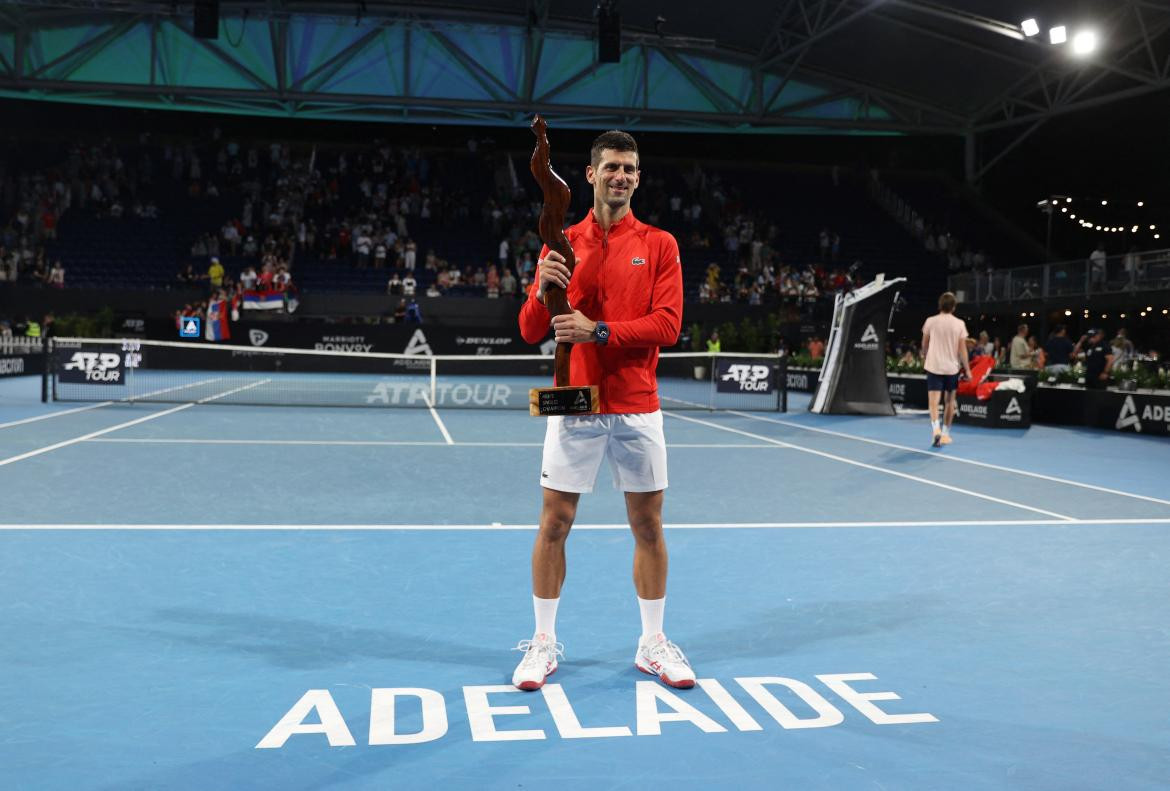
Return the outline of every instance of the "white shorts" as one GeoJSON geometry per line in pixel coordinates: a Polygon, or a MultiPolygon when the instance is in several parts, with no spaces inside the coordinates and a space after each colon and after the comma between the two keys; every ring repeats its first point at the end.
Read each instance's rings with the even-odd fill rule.
{"type": "Polygon", "coordinates": [[[662,412],[656,411],[651,413],[572,416],[554,416],[548,418],[543,454],[540,484],[549,489],[573,493],[587,493],[592,492],[603,456],[609,459],[615,488],[625,492],[652,492],[667,488],[667,464],[662,412]]]}

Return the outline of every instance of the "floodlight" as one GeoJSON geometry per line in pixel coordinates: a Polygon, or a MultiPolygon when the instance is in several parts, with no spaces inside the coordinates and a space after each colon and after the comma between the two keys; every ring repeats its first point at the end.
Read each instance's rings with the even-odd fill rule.
{"type": "Polygon", "coordinates": [[[1065,43],[1067,39],[1067,31],[1065,26],[1059,26],[1051,29],[1050,32],[1050,42],[1055,45],[1057,45],[1065,43]]]}
{"type": "Polygon", "coordinates": [[[1037,35],[1040,29],[1038,23],[1033,17],[1029,19],[1025,20],[1021,23],[1021,28],[1025,36],[1030,37],[1037,35]]]}
{"type": "Polygon", "coordinates": [[[1072,45],[1074,54],[1081,56],[1086,56],[1092,53],[1097,49],[1098,43],[1097,36],[1094,31],[1079,31],[1073,38],[1072,45]]]}

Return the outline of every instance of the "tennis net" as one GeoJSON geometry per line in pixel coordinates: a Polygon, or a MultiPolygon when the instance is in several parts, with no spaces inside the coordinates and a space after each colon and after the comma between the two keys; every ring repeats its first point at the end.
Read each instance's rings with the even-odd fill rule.
{"type": "MultiPolygon", "coordinates": [[[[416,407],[529,409],[529,389],[553,384],[553,357],[536,355],[467,355],[433,356],[241,346],[132,339],[62,338],[51,338],[45,374],[46,397],[56,401],[104,401],[350,407],[416,407]]],[[[785,359],[766,355],[687,353],[661,353],[657,368],[660,401],[666,409],[738,409],[756,411],[786,411],[787,399],[785,359]]]]}

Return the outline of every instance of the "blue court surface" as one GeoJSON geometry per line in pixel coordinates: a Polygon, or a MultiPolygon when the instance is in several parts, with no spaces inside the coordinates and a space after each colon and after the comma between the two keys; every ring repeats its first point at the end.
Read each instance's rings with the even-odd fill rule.
{"type": "Polygon", "coordinates": [[[596,492],[582,499],[557,623],[567,656],[541,693],[512,691],[513,645],[532,634],[529,557],[539,505],[538,475],[544,421],[506,410],[281,408],[200,404],[40,404],[38,380],[22,378],[0,382],[0,725],[0,787],[7,789],[1165,789],[1170,783],[1170,445],[1154,438],[1040,426],[1007,432],[957,428],[953,446],[931,451],[925,417],[865,418],[812,416],[795,395],[789,413],[667,411],[670,481],[665,514],[671,562],[666,633],[687,652],[702,682],[693,690],[669,690],[631,665],[639,628],[623,502],[603,468],[596,492]]]}

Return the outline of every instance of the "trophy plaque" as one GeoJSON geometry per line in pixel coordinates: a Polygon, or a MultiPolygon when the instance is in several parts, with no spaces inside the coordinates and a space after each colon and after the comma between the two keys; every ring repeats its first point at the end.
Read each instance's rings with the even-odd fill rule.
{"type": "MultiPolygon", "coordinates": [[[[530,170],[540,186],[544,197],[539,223],[539,235],[548,248],[562,255],[571,274],[576,264],[575,256],[563,229],[571,195],[569,187],[552,169],[550,161],[550,149],[545,121],[538,113],[530,126],[538,139],[530,163],[530,170]]],[[[594,385],[570,386],[570,358],[574,343],[561,342],[556,345],[554,360],[554,386],[530,389],[530,414],[534,416],[577,415],[596,413],[599,409],[598,387],[594,385]]],[[[551,318],[572,312],[565,289],[558,286],[549,286],[544,293],[545,303],[551,318]]]]}

